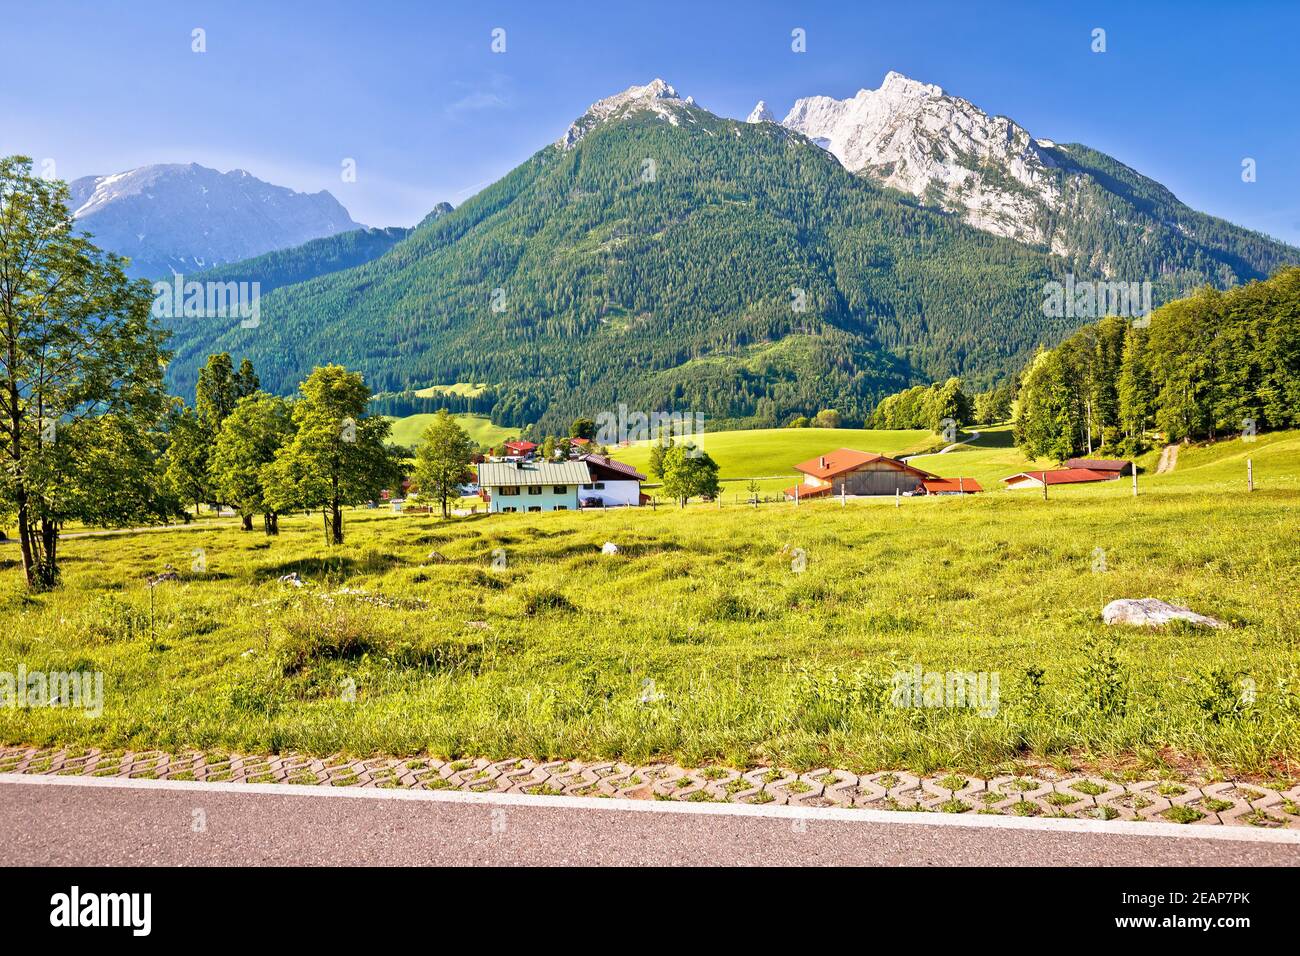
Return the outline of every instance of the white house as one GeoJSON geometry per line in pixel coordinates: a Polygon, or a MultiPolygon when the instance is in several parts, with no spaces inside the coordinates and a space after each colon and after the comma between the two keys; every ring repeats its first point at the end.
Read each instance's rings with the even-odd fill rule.
{"type": "Polygon", "coordinates": [[[586,464],[574,461],[554,462],[518,460],[484,462],[478,466],[480,488],[488,497],[490,512],[531,512],[561,510],[576,510],[579,506],[579,487],[592,481],[592,476],[586,464]]]}
{"type": "Polygon", "coordinates": [[[578,459],[590,469],[590,480],[579,487],[578,495],[581,507],[604,507],[637,506],[641,504],[641,483],[647,477],[628,465],[600,455],[588,454],[578,459]]]}

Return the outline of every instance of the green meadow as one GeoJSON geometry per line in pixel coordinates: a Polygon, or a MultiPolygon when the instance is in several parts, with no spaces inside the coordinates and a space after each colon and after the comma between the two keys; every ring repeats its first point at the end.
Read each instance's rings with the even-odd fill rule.
{"type": "MultiPolygon", "coordinates": [[[[495,425],[487,416],[468,414],[453,415],[458,424],[476,444],[491,446],[518,435],[518,431],[495,425]]],[[[393,443],[412,447],[418,445],[425,430],[435,417],[434,413],[420,413],[398,418],[392,418],[393,426],[389,441],[393,443]]]]}
{"type": "MultiPolygon", "coordinates": [[[[15,544],[0,545],[0,658],[6,670],[103,671],[105,708],[97,719],[59,707],[0,708],[0,740],[15,743],[489,757],[668,759],[684,762],[984,772],[1043,763],[1130,775],[1192,770],[1286,780],[1300,776],[1300,631],[1295,592],[1300,560],[1300,432],[1183,450],[1175,474],[1142,477],[1136,499],[1128,481],[1052,489],[1051,496],[999,490],[996,479],[1019,469],[995,432],[972,446],[924,461],[923,468],[978,477],[991,492],[962,498],[734,505],[468,517],[449,520],[360,509],[347,512],[346,545],[325,547],[319,517],[285,517],[278,539],[224,525],[65,540],[63,585],[49,594],[24,593],[15,544]],[[996,714],[959,707],[898,707],[891,695],[893,674],[919,665],[926,672],[983,672],[999,679],[996,714]],[[1104,626],[1100,608],[1120,597],[1157,597],[1218,617],[1228,629],[1138,631],[1104,626]],[[150,588],[145,579],[169,565],[180,577],[150,588]],[[1257,491],[1245,491],[1245,458],[1254,460],[1257,491]],[[277,581],[295,572],[303,587],[277,581]]],[[[727,468],[765,475],[831,446],[863,447],[845,432],[782,433],[778,451],[755,439],[749,458],[731,464],[721,434],[711,452],[727,468]]],[[[930,436],[881,435],[867,450],[903,451],[930,436]]]]}
{"type": "MultiPolygon", "coordinates": [[[[725,480],[797,476],[794,465],[835,449],[844,447],[892,456],[912,454],[941,446],[941,442],[935,434],[925,430],[815,429],[794,429],[784,428],[711,432],[705,431],[701,446],[719,465],[719,478],[725,480]]],[[[645,472],[652,447],[650,442],[640,442],[624,448],[610,449],[614,457],[645,472]]]]}

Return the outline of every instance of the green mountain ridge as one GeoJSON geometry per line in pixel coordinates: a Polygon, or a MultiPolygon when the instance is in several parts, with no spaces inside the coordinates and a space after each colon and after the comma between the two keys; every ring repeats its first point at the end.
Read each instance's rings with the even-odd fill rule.
{"type": "MultiPolygon", "coordinates": [[[[381,255],[360,264],[275,288],[263,296],[259,328],[177,322],[169,383],[185,395],[209,351],[253,358],[265,387],[286,395],[318,364],[332,360],[362,371],[374,391],[392,392],[457,381],[490,382],[499,397],[492,420],[511,426],[537,421],[553,429],[580,415],[617,407],[701,412],[713,420],[766,426],[820,407],[836,407],[850,424],[864,420],[878,398],[907,385],[961,374],[976,389],[1021,367],[1039,343],[1053,344],[1089,320],[1044,316],[1044,284],[1080,270],[1089,263],[977,231],[948,214],[851,173],[811,141],[776,124],[734,122],[678,100],[681,108],[631,111],[587,126],[575,143],[547,147],[452,212],[425,221],[381,255]]],[[[1157,184],[1085,146],[1054,147],[1061,163],[1090,173],[1075,180],[1113,215],[1071,225],[1127,278],[1152,280],[1156,305],[1206,282],[1222,286],[1264,276],[1285,261],[1300,262],[1300,251],[1187,208],[1157,184]]]]}
{"type": "Polygon", "coordinates": [[[350,231],[309,241],[301,245],[269,252],[262,255],[201,272],[187,277],[187,281],[258,281],[263,295],[277,288],[298,283],[353,267],[377,258],[411,233],[411,229],[403,227],[369,227],[350,231]]]}

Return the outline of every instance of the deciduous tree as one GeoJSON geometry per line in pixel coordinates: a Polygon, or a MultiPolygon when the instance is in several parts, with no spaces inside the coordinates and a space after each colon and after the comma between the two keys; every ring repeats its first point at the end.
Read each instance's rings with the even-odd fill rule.
{"type": "Polygon", "coordinates": [[[165,333],[153,323],[148,284],[126,280],[120,258],[104,252],[74,228],[66,184],[33,176],[29,157],[0,157],[0,491],[18,523],[23,569],[29,588],[52,588],[59,578],[57,547],[60,527],[71,519],[112,525],[166,517],[175,504],[157,493],[158,426],[167,403],[162,387],[165,333]]]}
{"type": "Polygon", "coordinates": [[[417,450],[413,482],[418,486],[421,499],[440,501],[443,518],[448,517],[448,500],[459,495],[458,487],[474,479],[471,463],[475,450],[474,443],[445,409],[437,413],[425,431],[417,450]]]}
{"type": "Polygon", "coordinates": [[[259,391],[240,399],[224,421],[214,446],[211,461],[211,476],[218,495],[230,504],[243,519],[247,530],[254,514],[262,513],[266,535],[278,534],[278,509],[268,502],[265,487],[265,471],[280,450],[292,438],[293,428],[289,406],[283,399],[259,391]]]}
{"type": "Polygon", "coordinates": [[[718,466],[707,453],[684,444],[678,444],[667,450],[663,458],[663,489],[665,494],[677,499],[683,508],[690,497],[715,497],[719,492],[718,466]]]}
{"type": "Polygon", "coordinates": [[[384,444],[392,424],[384,417],[364,415],[370,394],[359,373],[353,373],[338,365],[318,366],[300,386],[300,397],[294,404],[292,414],[295,433],[262,476],[268,501],[278,512],[287,507],[321,508],[328,542],[339,545],[344,541],[342,507],[377,499],[382,490],[399,486],[402,476],[402,463],[384,444]]]}

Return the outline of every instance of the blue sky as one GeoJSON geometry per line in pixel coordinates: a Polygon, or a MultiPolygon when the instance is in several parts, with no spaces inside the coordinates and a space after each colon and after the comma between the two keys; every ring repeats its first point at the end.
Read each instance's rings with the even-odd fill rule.
{"type": "Polygon", "coordinates": [[[239,167],[269,181],[305,190],[330,189],[358,220],[372,225],[413,224],[441,199],[459,203],[557,137],[592,101],[659,75],[718,114],[743,118],[760,97],[781,117],[797,96],[850,96],[862,87],[876,87],[889,69],[939,85],[993,113],[1006,114],[1039,137],[1087,143],[1163,183],[1195,207],[1300,245],[1300,68],[1294,44],[1300,33],[1300,4],[1292,2],[1065,3],[567,4],[336,3],[0,2],[5,26],[0,64],[0,151],[54,160],[58,176],[69,179],[157,162],[197,162],[224,170],[239,167]],[[806,30],[807,53],[791,52],[791,29],[806,30]],[[191,30],[205,29],[207,53],[192,53],[191,30]],[[1242,183],[1241,162],[1256,159],[1257,182],[1242,183]],[[1106,30],[1106,53],[1091,52],[1093,28],[1106,30]],[[492,29],[505,29],[506,52],[491,52],[492,29]],[[346,158],[356,159],[356,183],[340,180],[346,158]]]}

